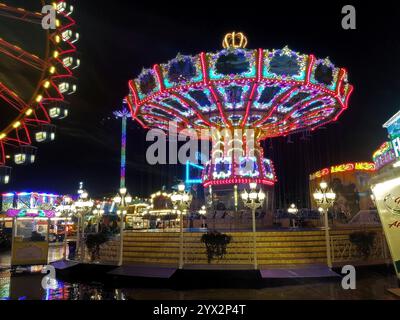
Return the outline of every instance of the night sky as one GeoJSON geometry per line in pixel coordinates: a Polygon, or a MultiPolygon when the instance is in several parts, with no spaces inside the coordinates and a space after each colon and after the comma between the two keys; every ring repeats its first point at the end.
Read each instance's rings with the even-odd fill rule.
{"type": "MultiPolygon", "coordinates": [[[[120,108],[122,99],[128,94],[127,82],[138,75],[142,69],[174,58],[178,54],[196,54],[202,51],[218,51],[224,34],[233,30],[245,32],[249,41],[248,48],[281,48],[287,45],[292,49],[304,53],[312,53],[321,58],[329,56],[334,64],[348,69],[350,82],[355,86],[349,109],[343,113],[339,121],[313,133],[310,141],[302,141],[298,135],[293,137],[294,144],[288,144],[284,137],[265,143],[266,156],[274,159],[279,181],[276,190],[278,205],[298,201],[300,205],[305,205],[308,175],[312,172],[331,165],[356,161],[371,161],[372,154],[387,137],[381,125],[399,110],[400,78],[400,39],[398,35],[400,10],[392,4],[366,5],[367,1],[346,3],[335,1],[325,2],[262,1],[263,5],[252,2],[208,4],[200,1],[187,1],[182,3],[166,2],[163,6],[153,1],[149,7],[141,7],[134,1],[115,1],[74,1],[81,40],[78,44],[82,65],[78,72],[79,92],[73,97],[70,117],[59,123],[56,142],[40,146],[37,163],[28,167],[14,167],[11,183],[3,191],[22,190],[49,191],[59,193],[72,193],[82,180],[92,196],[101,196],[113,193],[118,189],[119,176],[120,121],[113,119],[112,111],[120,108]],[[341,26],[341,7],[346,4],[354,4],[357,10],[357,30],[343,30],[341,26]]],[[[146,132],[136,123],[130,122],[128,126],[128,152],[127,185],[132,194],[146,196],[165,185],[170,186],[174,179],[183,176],[183,166],[151,166],[146,163],[145,152],[148,145],[145,140],[146,132]]]]}

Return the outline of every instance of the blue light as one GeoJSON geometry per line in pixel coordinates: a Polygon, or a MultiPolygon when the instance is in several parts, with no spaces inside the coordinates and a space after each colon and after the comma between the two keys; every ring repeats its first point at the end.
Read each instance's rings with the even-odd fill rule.
{"type": "Polygon", "coordinates": [[[196,178],[198,179],[192,178],[190,176],[190,168],[192,167],[203,171],[204,167],[190,162],[191,161],[187,161],[186,166],[186,177],[185,181],[186,185],[199,184],[200,184],[203,182],[201,178],[196,178]]]}

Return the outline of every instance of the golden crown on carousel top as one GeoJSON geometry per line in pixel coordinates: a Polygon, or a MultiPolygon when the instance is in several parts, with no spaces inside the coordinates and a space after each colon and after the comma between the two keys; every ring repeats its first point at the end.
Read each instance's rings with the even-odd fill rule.
{"type": "Polygon", "coordinates": [[[246,48],[248,43],[247,38],[242,32],[233,32],[226,34],[223,41],[223,48],[227,49],[231,48],[235,49],[240,48],[246,48]]]}

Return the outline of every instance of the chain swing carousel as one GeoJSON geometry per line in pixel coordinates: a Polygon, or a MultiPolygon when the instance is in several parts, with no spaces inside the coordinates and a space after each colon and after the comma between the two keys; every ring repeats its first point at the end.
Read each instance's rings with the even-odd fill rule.
{"type": "Polygon", "coordinates": [[[224,49],[216,53],[203,52],[194,56],[179,55],[174,59],[165,64],[156,65],[151,69],[144,69],[139,77],[129,82],[130,94],[127,98],[133,118],[146,129],[157,128],[167,131],[171,122],[177,123],[179,131],[188,128],[197,131],[200,138],[203,129],[212,130],[208,137],[219,147],[212,149],[211,160],[206,164],[203,174],[203,185],[208,189],[209,203],[215,206],[221,203],[228,209],[243,209],[237,195],[251,183],[260,184],[267,195],[265,209],[272,210],[272,189],[277,181],[272,161],[264,157],[264,151],[260,145],[261,141],[304,131],[312,131],[332,121],[336,121],[348,106],[348,101],[353,88],[348,82],[346,69],[335,67],[328,58],[322,59],[292,51],[287,47],[277,50],[260,49],[256,50],[246,49],[247,39],[243,34],[234,32],[225,36],[223,44],[224,49]],[[254,139],[254,146],[250,148],[246,145],[249,139],[254,139]],[[224,134],[229,135],[230,139],[225,139],[224,134]]]}
{"type": "Polygon", "coordinates": [[[144,129],[156,128],[168,132],[171,123],[177,124],[178,130],[190,129],[197,133],[197,137],[204,137],[204,130],[211,132],[207,137],[213,144],[210,160],[205,164],[202,176],[202,183],[206,190],[207,211],[211,211],[220,206],[226,210],[238,211],[246,209],[240,195],[249,189],[250,184],[263,194],[261,211],[266,212],[273,212],[273,187],[278,182],[275,172],[273,162],[265,157],[261,142],[265,140],[296,133],[309,132],[338,119],[347,108],[353,87],[348,81],[348,75],[346,69],[336,67],[328,58],[320,59],[311,54],[302,54],[285,47],[281,49],[247,49],[247,38],[241,33],[232,32],[226,35],[223,41],[223,49],[217,52],[205,52],[192,56],[179,54],[175,59],[163,64],[156,64],[150,69],[144,69],[137,78],[129,81],[130,93],[126,99],[133,117],[144,129]]]}

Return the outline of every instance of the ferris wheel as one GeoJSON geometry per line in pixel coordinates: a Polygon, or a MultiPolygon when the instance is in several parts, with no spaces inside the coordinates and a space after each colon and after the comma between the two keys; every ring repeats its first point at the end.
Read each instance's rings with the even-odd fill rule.
{"type": "Polygon", "coordinates": [[[76,80],[73,73],[80,65],[80,61],[76,56],[76,43],[79,39],[79,35],[76,31],[76,24],[72,16],[75,8],[64,1],[27,0],[6,0],[4,4],[0,2],[0,184],[5,184],[9,182],[12,162],[17,165],[29,165],[36,161],[37,148],[32,144],[49,142],[55,139],[56,128],[53,121],[68,117],[68,104],[67,97],[75,93],[77,89],[76,80]],[[46,28],[45,21],[51,22],[46,28]]]}

